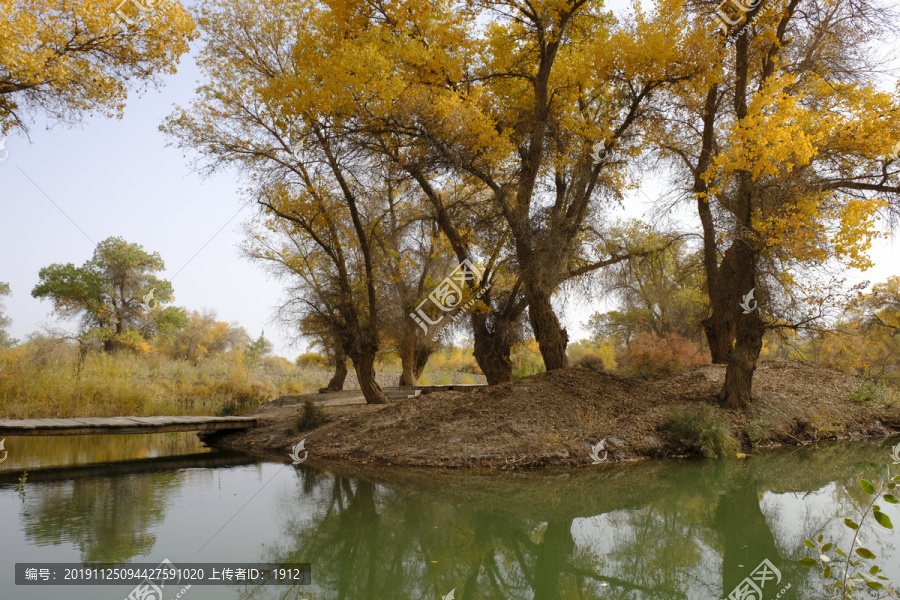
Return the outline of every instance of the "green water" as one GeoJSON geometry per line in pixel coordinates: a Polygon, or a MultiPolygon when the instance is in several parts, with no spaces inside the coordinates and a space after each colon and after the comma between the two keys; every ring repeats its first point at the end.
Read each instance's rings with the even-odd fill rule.
{"type": "MultiPolygon", "coordinates": [[[[280,598],[394,600],[439,600],[454,590],[454,600],[640,598],[721,599],[766,559],[780,571],[780,580],[766,583],[762,598],[802,599],[825,598],[816,573],[795,564],[807,552],[802,539],[822,534],[847,548],[850,530],[840,523],[865,496],[855,481],[861,476],[878,479],[900,472],[900,465],[891,466],[890,441],[848,443],[759,453],[742,460],[657,461],[538,473],[485,473],[343,469],[285,462],[260,462],[242,454],[209,451],[190,434],[6,438],[8,457],[0,466],[0,600],[123,600],[134,586],[14,586],[14,562],[217,562],[311,563],[313,586],[194,586],[182,593],[183,600],[280,598]],[[21,491],[14,488],[25,468],[29,473],[21,491]]],[[[900,581],[898,535],[867,532],[867,544],[893,581],[900,581]]],[[[884,504],[886,513],[900,526],[898,507],[884,504]]],[[[163,600],[171,600],[183,589],[167,587],[163,600]]]]}

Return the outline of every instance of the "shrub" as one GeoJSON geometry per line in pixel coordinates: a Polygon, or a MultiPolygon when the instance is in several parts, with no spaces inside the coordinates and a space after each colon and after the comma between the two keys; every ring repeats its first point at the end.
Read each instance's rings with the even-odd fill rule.
{"type": "Polygon", "coordinates": [[[450,372],[464,372],[475,373],[477,367],[473,354],[473,349],[450,346],[452,347],[442,348],[433,354],[425,368],[433,373],[450,372]]]}
{"type": "Polygon", "coordinates": [[[327,368],[329,360],[326,357],[314,352],[307,352],[299,355],[295,361],[296,366],[303,367],[310,367],[327,368]]]}
{"type": "Polygon", "coordinates": [[[748,437],[752,445],[758,444],[768,436],[770,432],[771,419],[782,411],[776,408],[755,419],[750,421],[747,427],[748,437]]]}
{"type": "Polygon", "coordinates": [[[296,422],[295,427],[296,431],[300,432],[314,429],[326,423],[327,418],[323,409],[311,400],[305,400],[302,410],[296,422]]]}
{"type": "Polygon", "coordinates": [[[694,453],[698,453],[708,458],[732,455],[737,451],[739,445],[727,426],[709,405],[702,404],[694,411],[673,411],[668,420],[659,426],[659,430],[673,433],[688,450],[694,453]]]}
{"type": "Polygon", "coordinates": [[[619,354],[617,358],[621,369],[626,374],[650,377],[659,377],[691,367],[709,363],[709,358],[700,353],[696,346],[684,337],[676,334],[671,334],[661,337],[654,333],[639,333],[619,354]]]}
{"type": "Polygon", "coordinates": [[[570,344],[567,348],[567,352],[572,366],[600,372],[603,371],[615,371],[617,367],[615,355],[615,349],[609,340],[605,340],[598,344],[589,340],[583,340],[570,344]]]}
{"type": "Polygon", "coordinates": [[[888,389],[876,379],[872,378],[867,374],[864,374],[859,380],[858,388],[850,393],[849,398],[855,402],[864,403],[880,403],[885,401],[888,396],[888,389]]]}

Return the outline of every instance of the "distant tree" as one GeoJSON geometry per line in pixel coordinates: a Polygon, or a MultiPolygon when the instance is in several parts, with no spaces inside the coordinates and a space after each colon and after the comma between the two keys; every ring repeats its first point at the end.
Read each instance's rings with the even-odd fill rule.
{"type": "Polygon", "coordinates": [[[273,346],[271,342],[264,337],[264,329],[258,338],[246,346],[246,354],[248,363],[255,366],[264,357],[271,354],[273,346]]]}
{"type": "Polygon", "coordinates": [[[626,344],[639,333],[652,333],[660,337],[672,334],[700,342],[702,338],[702,321],[707,314],[709,302],[704,290],[704,273],[700,254],[690,249],[684,240],[675,238],[667,241],[667,237],[640,223],[632,222],[626,228],[627,236],[642,246],[661,248],[656,252],[619,263],[604,270],[603,288],[619,298],[620,304],[618,310],[593,314],[588,324],[595,342],[600,342],[613,335],[626,344]]]}
{"type": "MultiPolygon", "coordinates": [[[[0,348],[9,348],[17,344],[18,340],[12,338],[6,330],[6,329],[12,322],[12,320],[3,314],[3,304],[0,300],[0,348]]],[[[0,297],[10,295],[11,293],[9,284],[4,282],[0,282],[0,297]]]]}
{"type": "Polygon", "coordinates": [[[218,319],[215,311],[207,308],[201,311],[191,311],[185,325],[175,330],[171,335],[157,337],[157,346],[173,357],[188,360],[196,364],[211,356],[224,353],[237,348],[250,346],[250,337],[244,328],[218,319]]]}
{"type": "Polygon", "coordinates": [[[115,336],[120,336],[128,329],[147,332],[156,322],[153,308],[172,299],[173,288],[170,282],[157,278],[152,273],[164,270],[164,262],[158,253],[148,253],[138,244],[129,243],[118,237],[111,237],[97,245],[92,258],[79,267],[71,263],[51,265],[40,270],[38,283],[31,292],[33,297],[52,300],[54,312],[65,318],[80,317],[85,332],[96,327],[105,333],[107,351],[115,346],[115,336]]]}
{"type": "Polygon", "coordinates": [[[64,2],[37,0],[6,0],[0,4],[0,21],[3,25],[0,41],[0,133],[26,128],[29,114],[41,113],[55,120],[69,122],[76,120],[85,112],[100,112],[108,116],[122,116],[129,81],[157,84],[159,75],[174,73],[180,56],[189,50],[188,44],[196,35],[194,21],[179,2],[160,1],[152,10],[152,23],[131,19],[137,11],[127,1],[122,9],[134,24],[130,26],[116,14],[117,1],[71,0],[64,2]]]}
{"type": "Polygon", "coordinates": [[[900,277],[892,276],[884,283],[876,284],[870,293],[859,295],[848,307],[844,318],[831,329],[816,332],[803,349],[818,362],[827,366],[894,385],[900,384],[900,277]]]}

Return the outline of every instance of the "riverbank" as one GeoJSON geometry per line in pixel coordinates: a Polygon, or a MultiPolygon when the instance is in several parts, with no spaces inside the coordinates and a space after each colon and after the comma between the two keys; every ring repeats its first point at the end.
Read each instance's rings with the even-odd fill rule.
{"type": "Polygon", "coordinates": [[[681,457],[694,454],[731,456],[760,447],[805,444],[821,440],[881,436],[900,432],[900,404],[867,403],[850,399],[860,380],[835,370],[789,361],[761,362],[754,377],[754,404],[739,412],[719,407],[715,397],[724,380],[724,365],[707,365],[654,381],[623,377],[582,369],[554,371],[467,393],[440,392],[383,405],[365,405],[358,392],[283,397],[248,414],[261,418],[261,425],[253,430],[219,435],[214,444],[272,457],[286,458],[291,446],[305,437],[310,462],[325,461],[371,465],[456,468],[520,469],[593,465],[589,446],[605,438],[605,463],[650,458],[681,457]],[[292,430],[303,403],[309,397],[323,408],[330,422],[312,431],[298,433],[292,430]]]}

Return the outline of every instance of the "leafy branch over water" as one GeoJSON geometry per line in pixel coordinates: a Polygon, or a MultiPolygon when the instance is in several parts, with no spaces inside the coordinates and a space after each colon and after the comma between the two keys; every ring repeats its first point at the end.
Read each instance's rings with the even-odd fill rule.
{"type": "Polygon", "coordinates": [[[877,558],[874,552],[862,546],[860,532],[862,526],[875,527],[865,521],[870,515],[882,527],[889,530],[893,529],[893,523],[876,502],[880,499],[892,504],[899,504],[900,500],[892,493],[900,479],[900,474],[883,484],[875,484],[865,479],[860,479],[859,484],[862,490],[872,498],[867,507],[863,510],[858,523],[850,518],[844,518],[844,524],[855,532],[848,553],[831,542],[823,543],[824,537],[820,534],[815,542],[809,539],[804,540],[807,547],[817,551],[818,556],[805,557],[798,562],[804,566],[822,568],[825,579],[831,579],[833,575],[837,580],[831,586],[834,592],[831,597],[842,600],[853,598],[854,591],[862,586],[879,591],[878,597],[896,597],[895,591],[887,578],[881,574],[883,570],[875,563],[870,565],[863,561],[871,561],[877,558]],[[837,561],[827,554],[832,550],[844,560],[837,561]]]}

